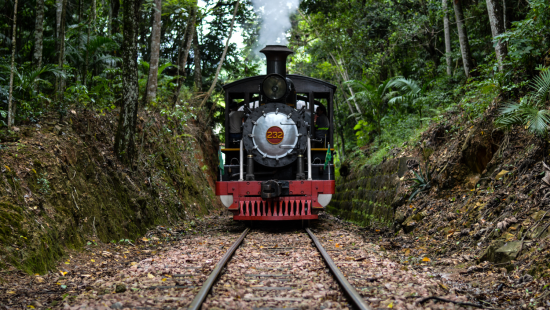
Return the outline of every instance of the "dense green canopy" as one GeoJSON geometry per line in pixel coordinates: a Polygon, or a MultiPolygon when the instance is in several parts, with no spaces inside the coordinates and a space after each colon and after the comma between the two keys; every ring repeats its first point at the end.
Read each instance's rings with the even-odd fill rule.
{"type": "MultiPolygon", "coordinates": [[[[544,80],[544,73],[550,64],[550,13],[548,0],[397,0],[303,0],[298,11],[290,17],[292,26],[288,33],[288,45],[296,52],[290,59],[289,69],[294,73],[320,78],[338,86],[336,114],[336,132],[340,159],[350,152],[364,146],[382,156],[391,149],[416,136],[432,121],[437,121],[443,112],[460,106],[470,118],[478,117],[495,98],[515,102],[533,91],[529,85],[537,76],[544,80]]],[[[0,126],[6,126],[10,92],[9,82],[13,73],[12,99],[15,124],[36,122],[45,111],[57,111],[62,117],[70,105],[100,111],[120,107],[124,88],[122,76],[123,26],[122,3],[117,0],[8,0],[1,3],[0,39],[0,126]],[[12,53],[15,66],[11,70],[12,53]]],[[[181,113],[196,115],[196,104],[212,82],[229,34],[235,1],[208,0],[199,8],[196,0],[162,0],[158,70],[149,66],[151,60],[155,6],[161,0],[135,0],[139,5],[137,35],[138,73],[140,98],[144,98],[150,72],[158,73],[156,100],[146,103],[146,108],[179,109],[181,113]]],[[[244,48],[230,43],[217,85],[258,73],[262,66],[257,52],[261,17],[252,0],[240,2],[235,20],[244,48]]],[[[211,125],[220,120],[221,113],[212,113],[221,102],[221,89],[218,85],[205,110],[211,125]]],[[[536,112],[547,107],[547,95],[543,101],[523,100],[536,112]]],[[[269,27],[269,15],[264,17],[264,27],[269,27]]]]}

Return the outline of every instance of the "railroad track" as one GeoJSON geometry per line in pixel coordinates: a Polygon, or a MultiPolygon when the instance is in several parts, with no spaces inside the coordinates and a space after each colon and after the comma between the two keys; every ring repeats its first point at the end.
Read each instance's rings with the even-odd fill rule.
{"type": "Polygon", "coordinates": [[[310,229],[289,232],[275,233],[258,231],[247,228],[229,249],[215,267],[190,305],[189,309],[213,308],[250,309],[260,310],[275,309],[302,309],[345,308],[370,309],[355,287],[361,283],[354,278],[351,285],[339,268],[343,268],[348,275],[353,275],[353,268],[360,268],[361,261],[333,261],[329,252],[337,250],[338,257],[343,256],[348,259],[355,249],[340,249],[330,245],[326,250],[322,243],[310,229]]]}

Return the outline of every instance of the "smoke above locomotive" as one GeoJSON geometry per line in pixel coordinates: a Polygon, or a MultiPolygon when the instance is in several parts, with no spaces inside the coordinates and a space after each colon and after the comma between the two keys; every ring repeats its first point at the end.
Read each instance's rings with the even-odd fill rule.
{"type": "Polygon", "coordinates": [[[280,45],[287,44],[286,32],[291,28],[290,16],[296,12],[299,6],[300,0],[254,0],[252,1],[256,14],[262,17],[260,32],[259,33],[258,46],[262,47],[269,44],[278,44],[280,45]]]}

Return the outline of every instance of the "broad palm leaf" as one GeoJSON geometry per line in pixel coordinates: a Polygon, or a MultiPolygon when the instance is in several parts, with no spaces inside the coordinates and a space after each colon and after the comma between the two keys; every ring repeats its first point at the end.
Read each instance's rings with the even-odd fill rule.
{"type": "Polygon", "coordinates": [[[539,92],[525,96],[520,103],[510,102],[505,103],[503,107],[499,110],[500,116],[495,121],[495,125],[509,129],[512,125],[521,124],[531,133],[540,136],[546,136],[550,122],[550,111],[546,109],[540,109],[539,106],[543,101],[542,97],[539,92]]]}
{"type": "Polygon", "coordinates": [[[26,96],[32,94],[35,84],[45,81],[39,77],[51,72],[56,78],[65,78],[66,74],[57,68],[55,65],[50,64],[36,69],[32,69],[32,67],[28,66],[23,67],[22,69],[14,68],[14,88],[15,92],[19,94],[19,96],[26,96]]]}
{"type": "Polygon", "coordinates": [[[393,97],[389,101],[390,104],[408,102],[406,103],[411,103],[416,99],[422,94],[423,90],[416,81],[404,78],[405,77],[397,77],[390,81],[387,85],[388,88],[393,88],[397,90],[402,95],[393,97]]]}
{"type": "Polygon", "coordinates": [[[540,76],[535,77],[532,83],[531,82],[531,86],[535,91],[535,95],[534,95],[538,102],[538,104],[543,104],[547,101],[550,91],[550,70],[546,70],[542,72],[540,76]]]}

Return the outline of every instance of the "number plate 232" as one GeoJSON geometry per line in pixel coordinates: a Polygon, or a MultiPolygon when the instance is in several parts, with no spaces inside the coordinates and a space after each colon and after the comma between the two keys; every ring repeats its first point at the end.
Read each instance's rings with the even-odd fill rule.
{"type": "Polygon", "coordinates": [[[281,143],[284,138],[284,132],[280,127],[276,126],[272,126],[267,130],[266,135],[266,139],[269,143],[273,144],[277,144],[281,143]]]}

